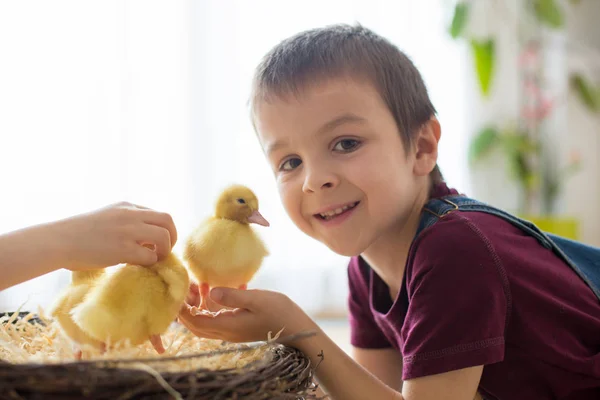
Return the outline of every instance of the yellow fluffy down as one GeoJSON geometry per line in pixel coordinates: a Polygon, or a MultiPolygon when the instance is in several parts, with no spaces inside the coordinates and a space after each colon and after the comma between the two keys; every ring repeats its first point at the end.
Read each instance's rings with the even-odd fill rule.
{"type": "Polygon", "coordinates": [[[73,309],[72,314],[75,323],[95,339],[109,343],[127,340],[133,345],[140,344],[149,339],[151,335],[164,333],[176,317],[189,289],[189,278],[187,270],[173,253],[169,256],[150,267],[127,264],[121,267],[113,273],[100,279],[82,303],[73,309]]]}
{"type": "Polygon", "coordinates": [[[95,339],[81,329],[72,319],[71,312],[75,307],[81,303],[94,284],[94,282],[104,275],[104,270],[96,270],[83,272],[72,272],[72,282],[60,294],[50,310],[50,314],[59,324],[62,331],[76,343],[90,345],[98,348],[102,348],[102,342],[95,339]]]}

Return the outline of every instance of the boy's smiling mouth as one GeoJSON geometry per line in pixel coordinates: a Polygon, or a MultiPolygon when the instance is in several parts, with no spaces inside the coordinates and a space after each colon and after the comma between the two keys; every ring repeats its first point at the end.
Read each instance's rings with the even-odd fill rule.
{"type": "Polygon", "coordinates": [[[326,208],[326,209],[313,215],[318,219],[324,221],[330,221],[338,218],[348,214],[361,202],[357,201],[355,202],[349,203],[342,205],[331,207],[326,208]]]}

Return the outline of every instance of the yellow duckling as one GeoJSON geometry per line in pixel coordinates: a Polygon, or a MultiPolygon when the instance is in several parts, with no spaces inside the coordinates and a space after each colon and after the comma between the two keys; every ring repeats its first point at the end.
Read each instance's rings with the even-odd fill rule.
{"type": "Polygon", "coordinates": [[[208,311],[207,300],[210,288],[219,286],[246,289],[248,283],[260,267],[264,258],[269,253],[262,241],[249,224],[254,223],[265,226],[269,226],[268,222],[259,212],[258,200],[254,193],[247,187],[239,185],[233,185],[224,190],[217,200],[214,216],[207,219],[190,234],[185,245],[183,257],[187,261],[190,272],[197,278],[201,299],[200,310],[208,311]]]}

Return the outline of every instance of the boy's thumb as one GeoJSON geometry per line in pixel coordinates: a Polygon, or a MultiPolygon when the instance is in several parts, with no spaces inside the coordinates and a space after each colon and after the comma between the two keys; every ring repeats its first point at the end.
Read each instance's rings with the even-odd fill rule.
{"type": "Polygon", "coordinates": [[[210,298],[215,302],[222,306],[234,308],[243,308],[248,309],[251,305],[252,291],[229,288],[222,287],[218,287],[212,289],[210,293],[210,298]]]}

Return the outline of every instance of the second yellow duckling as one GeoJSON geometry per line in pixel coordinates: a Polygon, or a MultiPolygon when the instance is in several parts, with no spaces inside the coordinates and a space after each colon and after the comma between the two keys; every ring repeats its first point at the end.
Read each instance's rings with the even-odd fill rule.
{"type": "Polygon", "coordinates": [[[165,332],[176,317],[189,289],[189,276],[186,268],[175,254],[171,253],[167,257],[149,267],[127,264],[121,267],[112,274],[99,281],[83,302],[72,311],[74,321],[81,329],[94,338],[105,342],[109,341],[113,343],[128,339],[132,345],[137,345],[149,340],[159,354],[165,352],[160,335],[165,332]]]}
{"type": "MultiPolygon", "coordinates": [[[[100,350],[104,349],[104,343],[94,338],[82,330],[73,320],[70,312],[83,301],[85,297],[91,290],[95,282],[103,276],[105,272],[103,269],[86,271],[73,271],[71,274],[71,283],[62,292],[49,311],[49,314],[57,321],[61,331],[73,341],[77,347],[84,345],[90,345],[100,350]]],[[[75,352],[75,358],[81,359],[82,355],[82,351],[78,348],[75,352]]]]}

